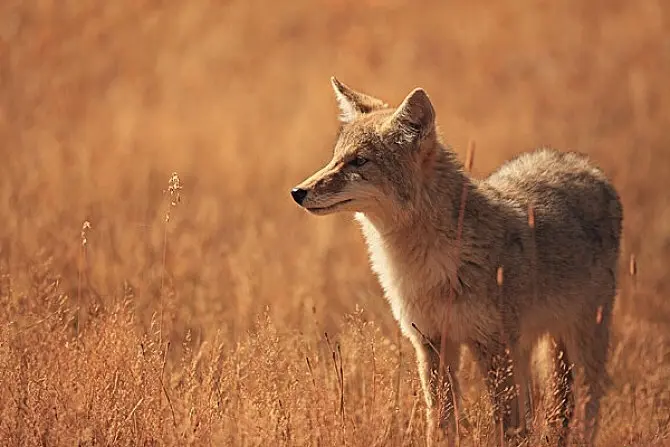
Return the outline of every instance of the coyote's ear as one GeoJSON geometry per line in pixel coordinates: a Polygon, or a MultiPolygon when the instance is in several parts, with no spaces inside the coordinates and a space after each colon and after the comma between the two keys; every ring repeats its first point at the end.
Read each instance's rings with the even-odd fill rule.
{"type": "Polygon", "coordinates": [[[404,142],[409,143],[415,142],[419,139],[424,137],[434,130],[435,122],[435,111],[431,102],[426,92],[420,88],[416,88],[408,95],[394,113],[390,119],[390,124],[400,130],[404,142]]]}
{"type": "Polygon", "coordinates": [[[357,116],[387,107],[389,106],[381,100],[365,94],[355,91],[338,80],[333,75],[331,82],[340,110],[340,122],[347,123],[353,121],[357,116]]]}

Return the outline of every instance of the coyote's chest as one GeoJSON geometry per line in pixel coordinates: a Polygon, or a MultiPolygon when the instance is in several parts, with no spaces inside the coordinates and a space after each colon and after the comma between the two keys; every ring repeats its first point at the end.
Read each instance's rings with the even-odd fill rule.
{"type": "Polygon", "coordinates": [[[449,275],[451,260],[446,256],[438,256],[434,253],[421,252],[418,255],[412,246],[401,249],[390,247],[388,241],[383,238],[369,220],[361,214],[357,214],[356,218],[361,225],[368,247],[372,270],[376,273],[395,318],[399,323],[404,334],[413,338],[418,335],[414,325],[424,334],[430,337],[439,336],[445,324],[449,325],[450,332],[455,339],[464,336],[465,328],[460,328],[459,319],[453,312],[447,313],[449,275]],[[449,323],[445,320],[449,316],[449,323]]]}

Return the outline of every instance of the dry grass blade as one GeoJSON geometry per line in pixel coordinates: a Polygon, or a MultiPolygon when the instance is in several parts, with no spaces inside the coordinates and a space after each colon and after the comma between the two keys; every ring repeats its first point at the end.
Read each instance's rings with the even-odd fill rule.
{"type": "MultiPolygon", "coordinates": [[[[139,400],[131,410],[124,420],[124,423],[128,421],[135,413],[135,412],[140,406],[143,402],[145,398],[140,398],[139,400]]],[[[120,433],[121,429],[121,427],[119,427],[116,431],[112,440],[112,443],[116,443],[120,433]]]]}
{"type": "Polygon", "coordinates": [[[162,192],[167,195],[168,200],[167,202],[164,220],[163,243],[162,257],[161,276],[159,298],[160,317],[159,326],[159,344],[162,344],[163,336],[164,308],[165,279],[168,247],[168,226],[172,217],[172,212],[181,201],[181,196],[182,184],[178,174],[174,171],[168,181],[168,188],[162,192]]]}
{"type": "Polygon", "coordinates": [[[87,260],[88,231],[92,228],[90,223],[87,219],[82,225],[80,235],[80,248],[78,251],[79,255],[78,262],[77,295],[75,322],[75,333],[78,338],[79,333],[81,314],[82,292],[82,281],[83,273],[86,267],[87,260]]]}
{"type": "MultiPolygon", "coordinates": [[[[453,305],[454,293],[453,288],[449,288],[446,317],[441,336],[441,343],[439,371],[438,375],[439,383],[444,383],[445,372],[446,341],[448,338],[448,323],[450,320],[451,312],[453,305]]],[[[455,254],[457,266],[460,262],[460,252],[461,248],[463,227],[468,191],[468,183],[464,180],[462,188],[457,225],[455,254]]],[[[446,374],[449,385],[455,421],[455,438],[458,447],[460,444],[460,410],[454,394],[454,390],[453,379],[450,371],[446,371],[446,374]]],[[[471,171],[474,160],[475,143],[472,139],[468,144],[465,167],[468,172],[471,171]]],[[[439,422],[435,426],[439,426],[439,422]]]]}

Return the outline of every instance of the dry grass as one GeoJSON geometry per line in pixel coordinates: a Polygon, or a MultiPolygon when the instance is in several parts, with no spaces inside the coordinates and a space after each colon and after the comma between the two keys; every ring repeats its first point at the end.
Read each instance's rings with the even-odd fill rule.
{"type": "MultiPolygon", "coordinates": [[[[212,2],[6,0],[0,3],[0,420],[0,440],[11,445],[423,445],[424,409],[411,349],[399,336],[367,262],[362,238],[348,217],[312,218],[293,206],[287,190],[328,158],[338,113],[327,81],[330,75],[396,103],[417,84],[427,89],[436,105],[443,134],[461,156],[470,138],[478,142],[474,175],[484,175],[513,154],[543,144],[587,152],[607,171],[621,192],[625,208],[624,260],[635,254],[640,271],[633,282],[622,260],[622,282],[615,315],[610,371],[614,381],[602,407],[602,446],[670,446],[670,277],[667,273],[670,254],[670,137],[667,132],[670,113],[670,6],[663,1],[461,2],[358,1],[212,2]],[[174,170],[182,178],[181,202],[173,207],[167,182],[174,170]]],[[[463,411],[473,425],[465,445],[497,444],[480,376],[465,362],[466,405],[463,411]]],[[[543,445],[541,432],[533,434],[531,445],[543,445]]]]}

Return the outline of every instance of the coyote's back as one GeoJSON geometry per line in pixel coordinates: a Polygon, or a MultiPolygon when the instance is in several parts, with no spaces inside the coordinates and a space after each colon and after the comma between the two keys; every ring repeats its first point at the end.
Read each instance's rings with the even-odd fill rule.
{"type": "Polygon", "coordinates": [[[547,148],[525,153],[506,163],[484,181],[500,192],[503,197],[522,208],[530,207],[535,214],[541,214],[544,218],[537,220],[539,224],[536,233],[541,242],[551,245],[559,245],[563,243],[582,242],[582,246],[593,254],[600,254],[608,252],[615,254],[619,249],[622,227],[622,207],[618,194],[606,176],[583,155],[572,152],[561,152],[547,148]],[[541,237],[550,233],[552,237],[545,240],[541,237]]]}
{"type": "Polygon", "coordinates": [[[610,313],[617,286],[616,276],[622,228],[622,206],[616,190],[602,172],[581,154],[543,149],[521,155],[506,163],[481,183],[482,189],[491,196],[492,201],[500,203],[500,209],[513,210],[499,214],[505,218],[506,232],[499,259],[502,266],[509,266],[505,296],[511,300],[506,304],[516,307],[522,321],[521,334],[531,338],[534,324],[538,332],[544,332],[552,326],[568,340],[590,329],[576,331],[575,327],[559,327],[585,325],[590,328],[596,320],[596,314],[610,313]],[[523,314],[532,314],[533,318],[523,318],[523,314]]]}

